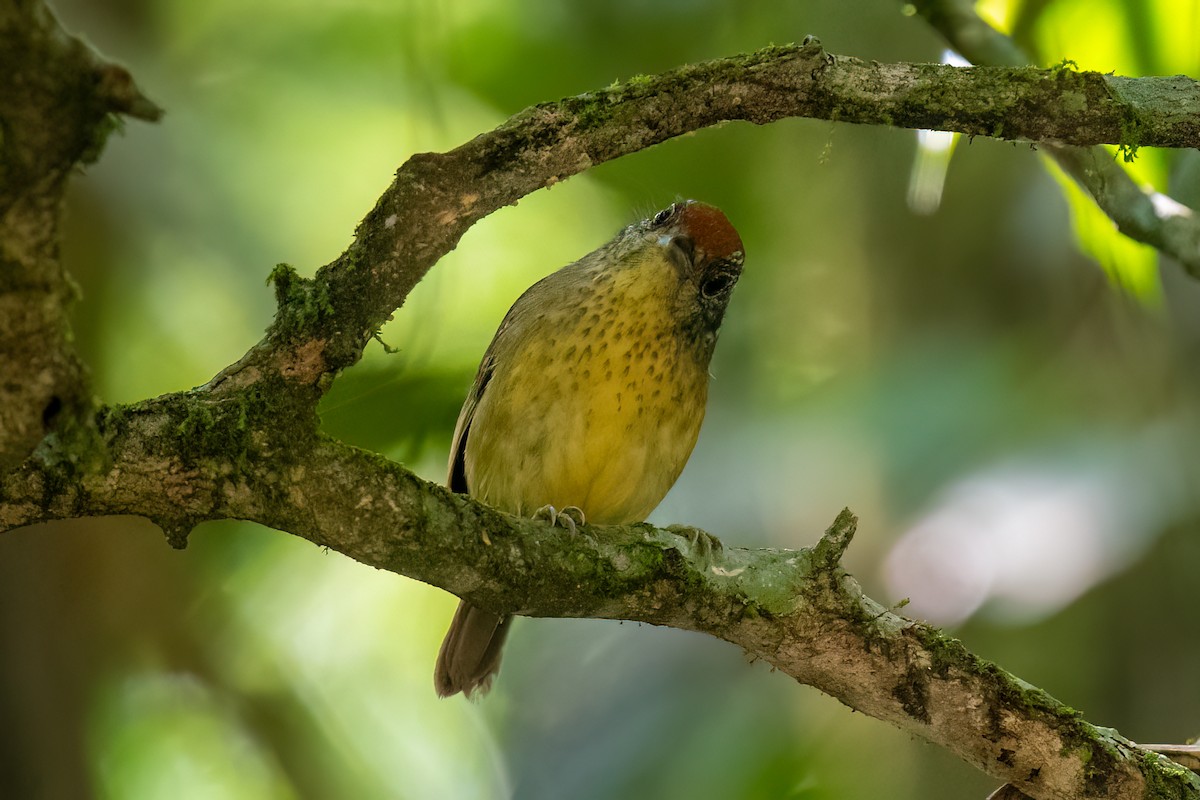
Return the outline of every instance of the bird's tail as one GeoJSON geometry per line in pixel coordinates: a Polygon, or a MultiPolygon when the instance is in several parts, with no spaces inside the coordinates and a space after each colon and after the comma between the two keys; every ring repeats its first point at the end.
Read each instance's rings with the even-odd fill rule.
{"type": "Polygon", "coordinates": [[[499,669],[502,647],[511,624],[512,616],[498,616],[464,602],[460,603],[439,652],[434,674],[435,688],[440,697],[449,697],[461,691],[469,698],[476,694],[486,693],[499,669]]]}

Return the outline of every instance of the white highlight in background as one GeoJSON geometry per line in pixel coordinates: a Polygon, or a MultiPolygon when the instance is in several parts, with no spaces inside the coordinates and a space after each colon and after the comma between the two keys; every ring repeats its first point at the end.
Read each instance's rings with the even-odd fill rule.
{"type": "MultiPolygon", "coordinates": [[[[907,203],[912,213],[929,216],[938,210],[942,200],[947,172],[959,134],[945,131],[917,130],[918,146],[915,154],[907,192],[907,203]]],[[[971,65],[953,50],[945,50],[942,56],[942,63],[960,67],[971,65]]]]}

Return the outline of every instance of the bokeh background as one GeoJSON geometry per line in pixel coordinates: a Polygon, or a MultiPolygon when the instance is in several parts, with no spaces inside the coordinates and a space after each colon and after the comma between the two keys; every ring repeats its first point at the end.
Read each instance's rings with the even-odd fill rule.
{"type": "MultiPolygon", "coordinates": [[[[531,282],[607,240],[619,227],[681,197],[718,203],[740,229],[749,255],[715,358],[709,416],[688,470],[651,520],[698,524],[739,546],[809,546],[844,505],[862,517],[847,563],[873,597],[950,628],[973,650],[1138,741],[1179,741],[1200,733],[1200,515],[1198,511],[1200,284],[1149,250],[1126,242],[1030,146],[794,119],[765,127],[728,123],[594,169],[483,220],[427,278],[382,334],[396,355],[372,344],[362,362],[339,378],[321,409],[325,430],[441,480],[455,415],[483,350],[508,305],[531,282]]],[[[747,659],[727,643],[676,631],[597,621],[521,620],[494,692],[481,703],[434,699],[430,670],[455,598],[253,524],[203,524],[180,554],[147,521],[114,518],[38,527],[0,537],[0,796],[16,798],[983,798],[994,783],[957,759],[747,659]]],[[[129,68],[168,113],[160,126],[130,123],[73,187],[65,257],[82,290],[75,330],[103,401],[118,403],[199,385],[257,341],[273,310],[265,275],[280,261],[309,274],[339,253],[398,165],[415,152],[449,149],[527,106],[691,62],[819,35],[831,51],[881,61],[946,59],[940,38],[897,2],[482,0],[259,0],[54,0],[64,23],[129,68]]],[[[1040,62],[1132,74],[1200,74],[1197,0],[989,0],[980,9],[1015,34],[1040,62]]],[[[1133,170],[1189,205],[1200,201],[1198,154],[1140,151],[1133,170]]]]}

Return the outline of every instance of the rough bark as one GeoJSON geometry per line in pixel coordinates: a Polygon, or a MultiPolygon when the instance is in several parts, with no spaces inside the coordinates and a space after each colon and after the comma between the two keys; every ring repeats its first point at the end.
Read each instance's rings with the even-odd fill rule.
{"type": "Polygon", "coordinates": [[[58,229],[64,180],[76,164],[97,154],[116,112],[155,119],[157,112],[120,68],[103,63],[59,28],[40,3],[12,0],[0,7],[0,73],[15,78],[0,86],[0,254],[0,341],[4,345],[0,406],[0,532],[57,518],[133,513],[157,521],[177,547],[203,519],[249,519],[340,551],[363,563],[431,583],[492,611],[530,615],[631,619],[717,635],[855,708],[925,737],[1037,798],[1200,797],[1200,780],[1181,767],[1081,718],[1079,714],[968,651],[933,628],[897,615],[866,597],[838,564],[856,523],[845,511],[812,550],[726,550],[701,530],[640,525],[588,529],[573,539],[536,521],[514,518],[421,480],[399,465],[319,433],[315,405],[337,373],[357,360],[367,342],[431,266],[478,220],[506,203],[604,161],[728,119],[764,123],[792,115],[1030,139],[1128,143],[1130,114],[1139,119],[1136,144],[1195,143],[1196,129],[1178,114],[1180,92],[1194,103],[1195,86],[1176,79],[1123,79],[1064,70],[960,69],[935,65],[878,65],[827,54],[817,41],[701,64],[529,109],[450,153],[413,156],[361,224],[351,248],[310,280],[281,265],[272,275],[280,308],[264,340],[203,387],[123,406],[94,409],[64,318],[71,288],[58,260],[58,229]],[[1170,102],[1146,98],[1161,90],[1170,102]]]}
{"type": "Polygon", "coordinates": [[[102,61],[88,48],[61,32],[42,3],[10,0],[0,6],[0,365],[0,473],[21,463],[64,413],[79,414],[89,403],[84,369],[70,344],[67,312],[76,292],[59,260],[59,224],[65,181],[77,165],[97,158],[118,112],[155,119],[160,111],[139,94],[127,71],[102,61]]]}

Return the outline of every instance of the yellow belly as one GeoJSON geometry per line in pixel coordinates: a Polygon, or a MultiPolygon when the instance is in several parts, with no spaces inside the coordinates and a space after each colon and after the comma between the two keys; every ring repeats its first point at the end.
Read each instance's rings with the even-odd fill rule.
{"type": "Polygon", "coordinates": [[[641,521],[656,507],[681,472],[695,444],[703,418],[707,388],[707,370],[680,342],[653,302],[620,303],[618,313],[602,303],[548,319],[496,368],[475,412],[464,455],[467,483],[473,496],[512,513],[529,514],[544,505],[581,507],[590,523],[611,524],[641,521]]]}

